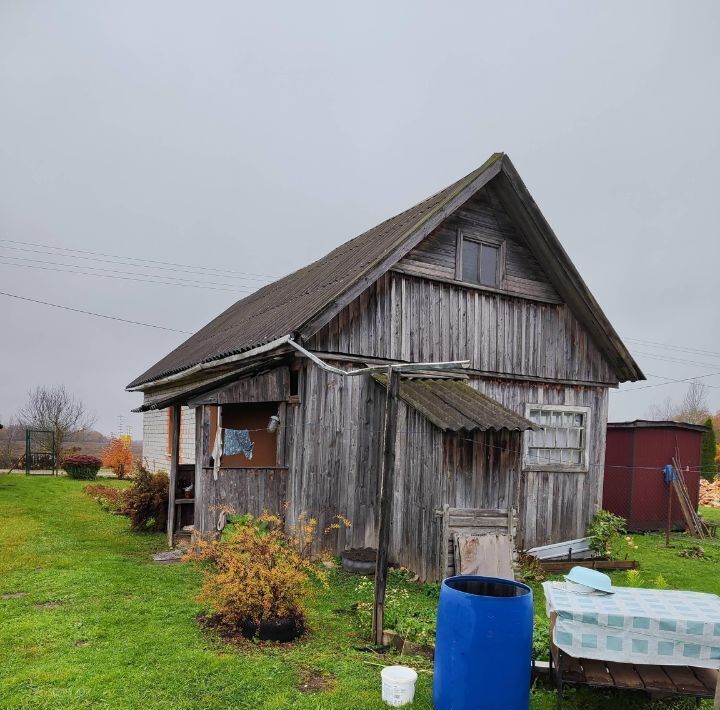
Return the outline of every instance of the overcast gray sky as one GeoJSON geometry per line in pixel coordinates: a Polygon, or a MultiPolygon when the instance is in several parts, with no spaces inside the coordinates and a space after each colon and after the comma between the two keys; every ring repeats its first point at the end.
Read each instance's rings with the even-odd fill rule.
{"type": "MultiPolygon", "coordinates": [[[[717,208],[720,179],[720,4],[711,1],[675,2],[308,2],[64,1],[0,0],[0,241],[0,262],[0,291],[192,332],[263,280],[234,273],[198,274],[199,266],[274,277],[289,272],[473,170],[495,151],[507,152],[603,308],[650,377],[646,385],[720,372],[717,284],[720,255],[717,208]],[[57,247],[192,265],[193,273],[138,262],[92,261],[57,247]],[[183,286],[139,282],[153,279],[179,277],[183,286]],[[636,340],[664,343],[705,353],[643,345],[636,340]],[[221,291],[194,287],[210,280],[221,291]]],[[[0,296],[0,422],[9,419],[33,385],[64,383],[97,413],[99,430],[114,431],[120,414],[141,434],[140,417],[128,414],[141,398],[124,392],[124,385],[184,339],[180,334],[100,319],[0,296]]],[[[674,384],[612,394],[610,414],[615,420],[643,416],[654,401],[681,397],[687,385],[674,384]]],[[[720,375],[705,377],[713,409],[720,408],[720,375]]]]}

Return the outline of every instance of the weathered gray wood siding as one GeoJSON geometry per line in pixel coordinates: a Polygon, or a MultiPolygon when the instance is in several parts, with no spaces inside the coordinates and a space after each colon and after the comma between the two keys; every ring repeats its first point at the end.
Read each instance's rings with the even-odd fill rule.
{"type": "Polygon", "coordinates": [[[196,523],[195,528],[206,532],[215,530],[221,510],[225,509],[240,514],[249,513],[255,515],[267,512],[283,517],[285,513],[285,506],[288,471],[280,468],[230,469],[219,469],[217,482],[213,479],[213,468],[202,469],[204,495],[196,500],[195,513],[201,523],[196,523]]]}
{"type": "MultiPolygon", "coordinates": [[[[380,460],[385,403],[385,390],[368,376],[345,378],[328,373],[311,364],[300,371],[300,404],[288,407],[287,453],[289,469],[287,514],[289,525],[295,524],[301,512],[318,519],[318,530],[325,530],[339,513],[351,521],[351,528],[341,527],[324,536],[324,546],[336,552],[353,547],[374,547],[377,543],[377,501],[379,493],[380,460]]],[[[437,575],[439,525],[434,513],[442,501],[442,433],[418,413],[401,402],[396,443],[396,471],[394,485],[394,504],[390,546],[390,559],[416,571],[423,578],[434,579],[437,575]]]]}
{"type": "MultiPolygon", "coordinates": [[[[558,296],[516,230],[499,207],[491,191],[486,191],[435,231],[392,270],[378,280],[306,342],[307,347],[320,352],[409,361],[470,359],[471,385],[524,416],[526,403],[590,406],[591,421],[588,473],[522,471],[522,434],[509,432],[466,435],[443,434],[415,411],[400,403],[396,450],[395,500],[390,548],[391,560],[414,569],[423,578],[434,579],[439,571],[439,519],[433,514],[444,504],[459,508],[517,508],[520,543],[526,547],[580,536],[601,501],[607,410],[607,386],[616,385],[617,377],[596,344],[558,296]],[[495,237],[505,240],[506,264],[503,292],[465,285],[455,280],[455,249],[458,227],[477,237],[495,237]]],[[[203,471],[203,486],[211,488],[204,511],[221,502],[251,513],[287,502],[286,519],[291,526],[303,512],[316,519],[322,532],[338,513],[352,521],[352,528],[332,530],[323,543],[332,550],[376,545],[377,502],[385,391],[368,377],[342,378],[303,360],[298,379],[299,402],[286,404],[283,418],[286,473],[273,471],[248,475],[247,470],[225,472],[217,485],[203,471]]],[[[263,399],[261,392],[245,385],[221,398],[263,399]]],[[[286,380],[276,380],[285,392],[286,380]]]]}
{"type": "Polygon", "coordinates": [[[317,351],[344,353],[410,361],[428,361],[469,359],[471,368],[484,372],[586,382],[616,384],[618,380],[603,355],[582,326],[565,305],[543,303],[390,272],[376,282],[309,340],[309,346],[317,351]]]}
{"type": "Polygon", "coordinates": [[[608,389],[600,386],[571,386],[478,379],[471,382],[474,387],[518,413],[524,413],[524,403],[572,405],[589,407],[591,415],[589,450],[589,469],[587,473],[555,471],[522,471],[518,494],[518,528],[524,548],[575,538],[584,535],[588,523],[601,504],[608,402],[608,389]]]}
{"type": "Polygon", "coordinates": [[[376,518],[375,505],[378,494],[378,475],[384,411],[384,391],[369,376],[346,378],[328,373],[310,364],[299,371],[299,404],[287,406],[286,459],[289,470],[287,515],[289,524],[294,524],[302,512],[318,519],[318,529],[324,531],[332,522],[335,515],[340,514],[352,521],[352,527],[333,530],[324,538],[322,545],[336,551],[351,547],[375,546],[376,542],[376,518]]]}
{"type": "Polygon", "coordinates": [[[467,462],[458,466],[456,457],[469,456],[448,445],[438,474],[464,472],[466,479],[455,478],[455,485],[470,486],[457,495],[449,482],[440,502],[459,507],[504,507],[512,497],[519,508],[518,530],[525,547],[582,536],[588,522],[601,503],[607,409],[607,386],[617,384],[617,377],[591,338],[566,306],[472,289],[456,284],[435,281],[392,271],[379,280],[314,336],[308,346],[319,351],[412,361],[470,359],[473,377],[472,385],[524,416],[526,403],[548,403],[587,406],[591,407],[590,466],[587,473],[521,471],[522,437],[516,437],[515,457],[502,464],[510,466],[511,478],[502,473],[503,486],[494,487],[492,470],[483,472],[479,458],[472,463],[472,475],[480,489],[473,491],[467,462]],[[479,490],[488,492],[481,501],[475,500],[479,490]]]}
{"type": "Polygon", "coordinates": [[[436,229],[397,264],[396,269],[424,277],[456,280],[456,246],[458,230],[467,237],[487,240],[494,243],[503,242],[505,246],[505,266],[499,290],[529,298],[535,298],[560,303],[561,299],[533,255],[527,247],[524,238],[511,222],[489,185],[469,201],[436,229]]]}

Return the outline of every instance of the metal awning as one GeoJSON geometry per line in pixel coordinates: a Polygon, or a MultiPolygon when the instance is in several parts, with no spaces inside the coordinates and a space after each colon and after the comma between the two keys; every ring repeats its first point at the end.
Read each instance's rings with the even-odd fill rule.
{"type": "MultiPolygon", "coordinates": [[[[400,383],[400,398],[407,404],[415,409],[436,426],[444,431],[495,431],[504,430],[515,431],[538,430],[542,428],[525,418],[508,409],[496,401],[482,394],[469,385],[456,379],[403,379],[400,383]]],[[[372,377],[383,386],[387,387],[387,376],[377,374],[372,377]]]]}

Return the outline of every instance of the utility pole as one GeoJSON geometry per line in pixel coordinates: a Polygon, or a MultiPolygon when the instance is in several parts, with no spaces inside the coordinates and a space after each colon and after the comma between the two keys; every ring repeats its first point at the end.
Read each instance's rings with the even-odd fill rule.
{"type": "Polygon", "coordinates": [[[373,640],[376,645],[383,645],[384,607],[388,566],[388,551],[393,511],[393,499],[395,456],[395,442],[397,430],[397,416],[400,381],[400,371],[392,366],[387,367],[388,376],[383,440],[383,453],[379,510],[379,536],[376,563],[372,629],[373,640]]]}

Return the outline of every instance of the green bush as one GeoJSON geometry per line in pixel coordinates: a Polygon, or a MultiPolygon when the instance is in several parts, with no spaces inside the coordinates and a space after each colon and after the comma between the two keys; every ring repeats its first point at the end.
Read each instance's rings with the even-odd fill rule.
{"type": "Polygon", "coordinates": [[[592,550],[599,554],[612,558],[613,554],[613,545],[621,534],[625,533],[626,529],[626,520],[605,510],[599,510],[595,514],[587,531],[587,535],[590,539],[589,544],[592,550]]]}
{"type": "Polygon", "coordinates": [[[124,493],[125,510],[130,517],[132,530],[139,532],[151,532],[160,531],[166,529],[169,494],[169,477],[163,470],[153,474],[140,464],[136,470],[132,485],[124,493]]]}
{"type": "Polygon", "coordinates": [[[67,475],[73,479],[90,480],[94,480],[102,465],[101,459],[88,455],[77,454],[68,457],[63,460],[62,466],[67,475]]]}
{"type": "Polygon", "coordinates": [[[532,645],[532,658],[535,660],[542,660],[547,661],[550,657],[550,622],[547,616],[540,616],[536,615],[534,618],[534,629],[532,645]]]}
{"type": "Polygon", "coordinates": [[[83,487],[83,492],[93,498],[100,506],[104,511],[116,514],[127,514],[124,494],[123,490],[113,486],[93,484],[90,484],[83,487]]]}

